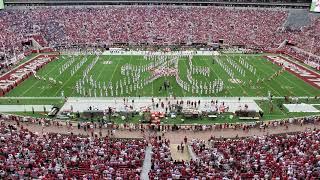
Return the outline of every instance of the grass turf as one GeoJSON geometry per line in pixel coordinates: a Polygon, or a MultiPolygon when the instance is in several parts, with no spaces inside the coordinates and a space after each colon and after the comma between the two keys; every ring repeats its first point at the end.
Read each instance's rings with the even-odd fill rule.
{"type": "MultiPolygon", "coordinates": [[[[204,66],[210,68],[210,75],[207,77],[197,74],[193,74],[192,78],[207,83],[216,79],[223,79],[225,89],[221,92],[213,94],[193,94],[182,89],[176,82],[174,77],[162,77],[143,87],[142,89],[127,93],[122,94],[118,93],[118,96],[167,96],[171,94],[179,97],[188,96],[232,96],[236,97],[241,96],[267,96],[269,90],[275,96],[314,96],[319,95],[319,90],[311,86],[288,72],[283,73],[277,77],[269,81],[267,80],[262,83],[254,83],[259,79],[267,79],[281,68],[273,64],[267,60],[261,55],[222,55],[217,58],[222,60],[228,67],[232,69],[235,75],[242,83],[236,84],[229,81],[230,77],[222,67],[217,63],[212,64],[212,56],[194,56],[192,60],[194,66],[204,66]],[[231,59],[246,71],[246,76],[241,75],[225,60],[231,59]],[[256,68],[256,75],[248,71],[240,62],[240,57],[244,58],[249,64],[256,68]],[[166,79],[170,82],[172,89],[165,91],[159,91],[160,87],[166,79]]],[[[59,69],[73,57],[64,55],[63,59],[61,55],[59,59],[48,64],[37,73],[38,76],[48,79],[49,77],[62,82],[62,84],[55,84],[42,80],[38,80],[33,76],[29,78],[11,91],[5,96],[14,97],[60,97],[63,90],[65,96],[82,96],[75,91],[76,81],[82,78],[83,72],[94,59],[97,56],[89,55],[87,60],[72,77],[70,74],[71,69],[85,57],[83,55],[75,56],[75,62],[63,73],[59,75],[59,69]]],[[[143,56],[127,55],[121,56],[100,56],[99,60],[93,67],[89,73],[96,81],[107,84],[110,81],[115,84],[115,82],[128,77],[121,74],[121,67],[126,64],[137,66],[145,65],[152,62],[144,59],[143,56]],[[111,61],[111,64],[105,64],[104,61],[111,61]]],[[[187,58],[180,58],[179,63],[179,72],[181,79],[187,82],[188,61],[187,58]]],[[[145,72],[140,75],[144,78],[148,78],[151,73],[145,72]]],[[[100,92],[96,94],[100,97],[100,92]]]]}
{"type": "MultiPolygon", "coordinates": [[[[182,89],[176,82],[175,77],[162,77],[145,86],[141,89],[130,93],[118,94],[118,96],[164,96],[173,95],[182,97],[185,96],[214,96],[227,97],[232,96],[236,97],[241,96],[267,96],[269,90],[275,96],[307,96],[311,97],[319,95],[319,90],[311,86],[288,72],[283,73],[277,77],[269,81],[262,83],[255,83],[257,79],[268,78],[281,69],[264,58],[263,55],[248,55],[230,54],[217,57],[207,56],[194,56],[192,60],[194,66],[200,66],[209,67],[210,71],[209,78],[198,74],[193,74],[192,78],[205,83],[219,79],[223,80],[225,88],[222,92],[211,94],[193,94],[182,89]],[[240,62],[240,58],[244,58],[246,62],[256,68],[256,75],[246,70],[245,70],[246,76],[243,76],[235,70],[227,60],[230,59],[244,69],[246,69],[240,62]],[[235,77],[239,79],[242,83],[236,84],[229,81],[230,77],[218,63],[213,63],[217,58],[221,59],[235,73],[235,77]],[[169,81],[172,88],[169,91],[159,90],[165,80],[169,81]],[[250,81],[254,83],[249,84],[250,81]]],[[[59,59],[48,64],[36,74],[47,79],[50,77],[63,83],[61,84],[54,84],[47,81],[38,80],[33,76],[25,81],[6,95],[6,98],[0,98],[0,104],[31,104],[35,105],[42,104],[52,104],[61,107],[64,102],[63,98],[57,99],[46,98],[42,99],[37,99],[37,97],[61,97],[61,91],[64,91],[65,96],[82,96],[76,93],[75,87],[76,81],[82,78],[82,73],[97,56],[89,55],[88,59],[72,77],[70,74],[71,69],[85,57],[81,55],[75,57],[75,62],[69,66],[64,73],[59,74],[59,69],[70,60],[74,57],[63,55],[59,59]],[[31,97],[25,99],[19,97],[31,97]]],[[[140,66],[152,63],[141,56],[130,55],[124,55],[120,56],[101,56],[97,62],[89,73],[96,81],[108,83],[110,80],[112,83],[128,77],[121,74],[121,67],[126,64],[130,64],[134,66],[140,66]],[[112,64],[105,64],[106,60],[112,64]]],[[[283,104],[285,100],[274,100],[273,102],[265,101],[256,101],[264,112],[263,120],[268,120],[319,114],[317,113],[290,113],[284,108],[280,108],[279,104],[283,104]],[[273,111],[270,113],[270,105],[273,105],[273,111]]],[[[244,122],[235,117],[230,120],[229,115],[225,114],[213,120],[208,118],[198,119],[186,119],[182,121],[180,116],[174,119],[169,118],[163,121],[164,124],[207,124],[231,122],[229,123],[244,122]]],[[[179,75],[183,81],[188,82],[187,73],[189,70],[188,58],[180,58],[178,63],[179,75]]],[[[39,117],[45,117],[42,113],[20,112],[15,114],[39,117]]],[[[139,123],[140,117],[136,116],[127,121],[133,123],[139,123]]],[[[316,104],[320,104],[319,100],[311,99],[307,102],[300,100],[305,103],[316,104]]],[[[145,72],[140,74],[142,78],[147,78],[152,74],[149,72],[145,72]]],[[[119,118],[115,118],[114,123],[123,123],[124,121],[119,118]]],[[[33,55],[25,59],[30,59],[33,55]]],[[[315,107],[320,109],[320,105],[315,107]]]]}

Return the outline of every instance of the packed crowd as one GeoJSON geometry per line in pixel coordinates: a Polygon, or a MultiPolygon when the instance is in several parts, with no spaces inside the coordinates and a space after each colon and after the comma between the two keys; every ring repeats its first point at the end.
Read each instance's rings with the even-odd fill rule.
{"type": "MultiPolygon", "coordinates": [[[[67,179],[73,177],[89,179],[140,179],[146,148],[149,141],[152,148],[151,157],[151,168],[148,175],[150,179],[201,179],[205,178],[218,179],[263,179],[280,178],[288,179],[292,178],[309,179],[320,177],[320,130],[316,130],[290,134],[230,139],[224,139],[212,137],[207,141],[196,139],[192,139],[189,143],[186,136],[178,147],[180,152],[192,150],[194,157],[189,161],[176,161],[172,159],[171,153],[170,140],[165,138],[163,134],[159,136],[155,133],[151,133],[149,137],[145,136],[145,139],[116,139],[108,137],[98,136],[87,137],[73,134],[66,135],[60,134],[34,133],[25,128],[23,122],[16,125],[6,124],[1,120],[0,127],[0,179],[32,178],[55,179],[67,179]]],[[[303,120],[313,123],[320,117],[311,117],[303,120]]],[[[92,125],[86,124],[87,128],[94,129],[92,125]]],[[[47,122],[39,121],[39,124],[47,122]]]]}
{"type": "Polygon", "coordinates": [[[169,147],[170,141],[166,140],[154,139],[152,144],[153,148],[152,165],[149,175],[150,179],[201,179],[205,178],[214,179],[290,179],[294,178],[303,179],[313,179],[320,176],[320,154],[319,150],[320,130],[287,135],[280,135],[261,137],[254,137],[242,139],[226,140],[216,139],[212,136],[208,141],[193,139],[190,143],[197,159],[188,162],[182,161],[177,162],[172,160],[169,147]]]}
{"type": "Polygon", "coordinates": [[[1,28],[6,30],[0,32],[0,43],[4,44],[7,50],[12,52],[15,49],[22,49],[21,42],[27,34],[34,33],[39,33],[44,35],[50,45],[55,45],[62,44],[66,45],[77,44],[93,44],[97,43],[108,44],[116,42],[134,44],[149,42],[156,44],[169,43],[169,44],[190,43],[190,42],[199,43],[218,42],[219,39],[224,39],[224,43],[237,45],[242,44],[261,48],[268,47],[272,47],[281,42],[281,34],[278,30],[287,18],[287,12],[282,10],[273,11],[262,9],[239,9],[208,7],[189,7],[181,6],[177,7],[125,6],[111,6],[107,8],[87,8],[83,7],[73,8],[44,8],[20,9],[8,9],[0,12],[0,24],[1,28]]]}
{"type": "Polygon", "coordinates": [[[320,131],[316,130],[311,132],[306,132],[289,135],[281,135],[262,137],[256,137],[241,139],[222,141],[215,141],[214,138],[209,139],[208,143],[200,140],[192,140],[191,144],[202,166],[208,174],[213,173],[221,177],[227,177],[233,179],[245,178],[246,179],[291,179],[295,178],[300,179],[314,179],[320,177],[320,154],[319,149],[320,131]]]}
{"type": "MultiPolygon", "coordinates": [[[[320,176],[320,154],[319,150],[320,130],[307,131],[308,132],[258,137],[257,136],[241,139],[224,139],[212,137],[207,141],[196,139],[191,140],[189,144],[192,148],[195,158],[188,161],[175,161],[171,158],[170,145],[170,141],[165,139],[157,138],[152,139],[152,146],[153,150],[151,171],[149,173],[150,179],[229,179],[290,179],[294,178],[303,179],[313,179],[320,176]]],[[[187,140],[178,146],[178,151],[183,147],[187,147],[187,140]]]]}
{"type": "Polygon", "coordinates": [[[319,55],[320,42],[317,38],[320,32],[319,17],[312,17],[312,23],[307,27],[303,28],[297,32],[281,31],[282,27],[288,16],[288,12],[284,10],[251,9],[206,7],[165,6],[161,7],[141,6],[111,6],[107,8],[87,8],[83,7],[71,8],[66,8],[56,7],[52,8],[10,9],[4,10],[0,12],[0,28],[5,30],[0,31],[0,44],[2,44],[0,51],[9,54],[17,53],[23,51],[22,41],[26,39],[27,35],[36,33],[44,36],[47,41],[41,40],[41,36],[36,36],[45,44],[48,42],[51,46],[58,45],[62,45],[69,46],[73,44],[103,44],[122,43],[137,44],[141,43],[170,44],[205,43],[217,42],[222,38],[226,44],[237,45],[244,45],[251,47],[262,49],[268,49],[276,47],[285,39],[289,39],[294,42],[301,48],[319,55]],[[310,47],[314,45],[314,49],[310,47]]]}
{"type": "Polygon", "coordinates": [[[134,139],[129,140],[102,138],[100,139],[70,135],[50,134],[46,134],[42,136],[33,133],[25,129],[18,129],[18,127],[11,125],[6,126],[3,122],[0,126],[1,145],[0,150],[0,179],[32,179],[36,178],[45,179],[66,179],[71,178],[100,179],[139,179],[142,166],[146,143],[144,140],[134,139]]]}
{"type": "Polygon", "coordinates": [[[40,44],[48,44],[52,46],[61,45],[68,47],[74,44],[80,45],[87,44],[104,44],[121,43],[138,44],[142,43],[167,44],[210,43],[223,39],[225,44],[236,45],[245,45],[249,47],[265,50],[277,47],[283,40],[288,39],[295,43],[299,47],[307,51],[319,55],[320,44],[318,39],[320,30],[320,18],[312,16],[310,25],[301,29],[301,31],[289,31],[283,30],[282,26],[288,17],[288,11],[282,10],[253,9],[206,7],[164,6],[160,7],[144,6],[111,6],[107,8],[87,8],[83,7],[71,8],[64,7],[21,9],[9,9],[0,11],[0,29],[4,29],[0,34],[0,52],[10,55],[23,51],[25,49],[21,43],[31,34],[38,34],[43,35],[45,39],[38,35],[33,36],[39,40],[40,44]]]}

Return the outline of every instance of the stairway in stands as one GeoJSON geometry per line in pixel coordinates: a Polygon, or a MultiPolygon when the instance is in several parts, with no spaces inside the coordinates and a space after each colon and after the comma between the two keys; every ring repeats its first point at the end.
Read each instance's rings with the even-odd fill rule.
{"type": "Polygon", "coordinates": [[[150,144],[147,148],[146,146],[145,156],[142,168],[140,179],[147,180],[149,180],[149,176],[148,174],[151,168],[151,160],[152,156],[151,154],[152,150],[152,146],[150,144]]]}

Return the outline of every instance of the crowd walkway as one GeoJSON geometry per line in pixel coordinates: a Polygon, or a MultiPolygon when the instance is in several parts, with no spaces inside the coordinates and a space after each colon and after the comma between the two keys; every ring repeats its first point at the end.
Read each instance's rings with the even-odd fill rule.
{"type": "Polygon", "coordinates": [[[151,156],[152,148],[149,144],[149,147],[148,145],[145,152],[145,156],[144,160],[141,174],[140,178],[143,180],[149,180],[149,176],[148,174],[151,168],[151,156]]]}
{"type": "MultiPolygon", "coordinates": [[[[316,123],[317,124],[306,124],[302,125],[296,124],[289,124],[288,127],[279,125],[275,127],[269,127],[264,130],[259,128],[254,128],[246,130],[238,129],[236,130],[228,128],[226,129],[216,130],[194,131],[188,130],[168,131],[164,133],[164,138],[169,139],[172,144],[178,144],[183,141],[185,136],[189,139],[200,139],[207,140],[211,137],[222,138],[234,138],[239,137],[258,136],[262,136],[266,135],[288,133],[306,131],[311,130],[315,128],[318,129],[320,128],[320,124],[316,123]]],[[[70,134],[71,132],[76,135],[91,135],[91,131],[85,131],[83,128],[79,129],[76,127],[72,127],[70,128],[65,125],[56,126],[56,125],[47,126],[43,126],[38,124],[22,122],[19,124],[30,130],[39,134],[46,133],[53,133],[70,134]]],[[[118,138],[142,138],[146,136],[141,131],[137,130],[114,130],[111,137],[118,138]]],[[[101,132],[101,136],[110,136],[110,129],[103,129],[99,130],[98,128],[92,133],[97,134],[101,132]]],[[[6,124],[17,124],[13,121],[5,121],[6,124]]],[[[162,135],[159,131],[157,135],[162,135]]]]}

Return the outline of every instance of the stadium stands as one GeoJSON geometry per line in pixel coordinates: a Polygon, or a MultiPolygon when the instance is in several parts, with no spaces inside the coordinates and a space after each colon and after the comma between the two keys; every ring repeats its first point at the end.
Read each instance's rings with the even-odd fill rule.
{"type": "MultiPolygon", "coordinates": [[[[188,152],[187,145],[189,144],[196,156],[196,160],[178,162],[171,158],[170,140],[158,137],[151,137],[150,142],[152,149],[151,169],[149,173],[149,179],[197,179],[208,178],[221,179],[225,178],[234,179],[244,179],[248,178],[263,179],[291,178],[312,179],[320,176],[320,157],[319,150],[320,130],[312,130],[304,132],[266,136],[229,139],[217,139],[213,137],[207,140],[192,139],[188,144],[182,144],[188,152]]],[[[32,132],[25,128],[21,128],[14,125],[5,125],[2,120],[0,127],[0,144],[0,178],[4,179],[27,178],[62,179],[74,178],[97,179],[107,178],[116,179],[139,179],[143,163],[147,140],[137,139],[116,139],[104,137],[87,137],[78,135],[48,134],[40,135],[32,132]]],[[[309,120],[319,121],[319,117],[314,117],[309,120]]]]}
{"type": "Polygon", "coordinates": [[[212,139],[209,140],[209,146],[206,141],[196,140],[191,141],[194,151],[197,155],[207,175],[212,173],[221,177],[219,178],[226,177],[233,179],[262,179],[272,179],[277,178],[290,179],[294,178],[307,179],[313,179],[320,176],[320,155],[318,151],[320,136],[320,130],[300,133],[289,135],[280,135],[264,137],[256,137],[223,141],[215,141],[212,139]]]}
{"type": "Polygon", "coordinates": [[[211,138],[208,141],[196,139],[191,140],[191,145],[198,159],[196,161],[184,162],[174,162],[171,158],[170,152],[168,147],[170,142],[157,140],[153,144],[153,162],[152,169],[149,174],[150,179],[165,179],[169,178],[176,179],[200,179],[204,178],[221,179],[225,178],[232,179],[277,179],[281,178],[288,179],[294,178],[313,179],[320,176],[320,155],[318,151],[319,146],[320,134],[320,130],[314,130],[316,131],[291,134],[278,135],[261,137],[252,137],[241,139],[228,140],[211,138]]]}
{"type": "MultiPolygon", "coordinates": [[[[46,45],[46,39],[49,45],[54,46],[66,46],[86,44],[95,45],[110,45],[114,43],[128,43],[132,45],[143,44],[147,43],[156,45],[169,44],[183,44],[198,43],[209,44],[223,39],[225,44],[232,45],[241,45],[264,50],[277,47],[284,39],[289,39],[296,43],[300,48],[310,51],[313,37],[319,32],[319,18],[311,17],[311,25],[306,27],[301,31],[290,32],[282,29],[285,22],[288,16],[288,11],[279,9],[275,10],[242,8],[200,7],[196,7],[178,6],[174,7],[164,6],[157,7],[147,6],[111,6],[107,8],[86,7],[68,8],[63,7],[45,8],[40,7],[29,9],[9,9],[0,12],[0,24],[5,31],[0,31],[0,41],[6,49],[6,54],[13,54],[23,50],[21,42],[27,34],[39,33],[45,36],[45,39],[40,38],[41,42],[46,45]]],[[[319,56],[320,48],[319,41],[316,39],[314,43],[315,47],[312,51],[319,56]]]]}
{"type": "Polygon", "coordinates": [[[46,8],[24,9],[6,10],[0,12],[4,28],[7,29],[2,36],[8,38],[1,38],[4,44],[9,47],[10,42],[9,39],[19,42],[18,38],[34,31],[39,31],[45,35],[51,45],[64,44],[81,44],[86,43],[91,44],[99,42],[108,44],[114,42],[129,42],[135,44],[152,41],[156,44],[162,41],[173,43],[173,44],[186,43],[190,40],[196,43],[206,43],[223,39],[229,44],[242,44],[271,46],[281,41],[276,42],[277,29],[281,26],[285,19],[287,14],[285,11],[256,10],[244,9],[231,9],[207,7],[162,7],[158,8],[148,7],[118,7],[114,6],[107,8],[46,8]],[[256,37],[252,37],[254,32],[256,37]]]}
{"type": "Polygon", "coordinates": [[[44,136],[40,136],[31,132],[26,129],[17,130],[14,126],[6,126],[2,123],[0,127],[1,142],[0,153],[0,179],[15,179],[20,178],[31,179],[35,178],[46,179],[60,179],[77,178],[100,179],[104,178],[113,179],[119,178],[124,179],[139,179],[143,160],[146,143],[144,140],[136,139],[114,139],[104,138],[102,139],[76,136],[72,135],[48,134],[44,136]]]}

